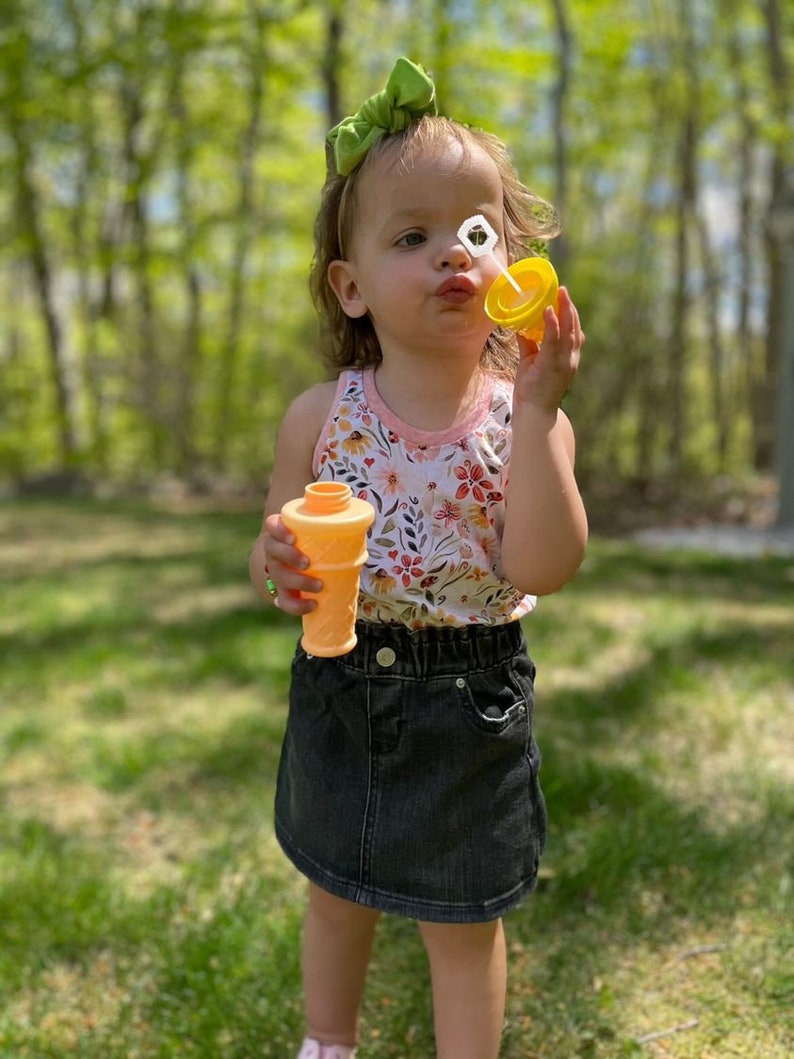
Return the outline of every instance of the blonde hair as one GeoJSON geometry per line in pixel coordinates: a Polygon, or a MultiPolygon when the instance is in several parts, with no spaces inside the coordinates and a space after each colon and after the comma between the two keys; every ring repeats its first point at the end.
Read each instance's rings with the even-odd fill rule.
{"type": "MultiPolygon", "coordinates": [[[[427,149],[441,150],[452,141],[461,146],[466,160],[473,146],[479,146],[496,164],[502,181],[506,251],[515,260],[533,254],[532,241],[552,238],[560,232],[559,220],[554,208],[523,185],[519,179],[504,144],[495,136],[440,116],[425,116],[401,132],[385,136],[375,143],[359,166],[346,176],[337,175],[331,161],[315,225],[315,249],[310,276],[310,290],[319,315],[324,359],[335,369],[375,365],[381,361],[380,347],[369,315],[351,319],[344,312],[327,279],[328,267],[332,261],[343,258],[352,238],[360,179],[388,152],[399,151],[399,159],[408,164],[416,154],[427,149]]],[[[497,374],[512,377],[517,359],[517,342],[512,332],[497,327],[489,336],[483,350],[482,367],[497,374]]]]}

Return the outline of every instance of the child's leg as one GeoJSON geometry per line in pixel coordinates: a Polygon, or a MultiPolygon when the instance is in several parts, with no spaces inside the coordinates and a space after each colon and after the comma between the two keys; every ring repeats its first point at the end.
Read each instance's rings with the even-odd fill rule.
{"type": "Polygon", "coordinates": [[[503,1027],[506,993],[506,959],[504,933],[501,920],[483,923],[459,924],[420,923],[420,931],[429,956],[432,984],[437,1054],[438,1059],[497,1059],[503,1027]]]}
{"type": "Polygon", "coordinates": [[[376,925],[380,913],[329,894],[311,883],[303,936],[303,979],[306,1015],[309,1036],[323,1043],[353,1046],[356,1042],[359,1010],[376,925]]]}

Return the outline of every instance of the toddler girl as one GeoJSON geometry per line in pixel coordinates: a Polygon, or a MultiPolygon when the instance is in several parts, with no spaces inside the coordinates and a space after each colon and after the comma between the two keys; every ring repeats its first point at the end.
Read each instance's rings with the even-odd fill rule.
{"type": "Polygon", "coordinates": [[[376,508],[360,590],[356,648],[335,660],[308,656],[299,645],[293,663],[289,713],[276,794],[276,833],[285,853],[310,882],[302,952],[307,1034],[298,1059],[351,1059],[355,1053],[359,1008],[377,918],[385,911],[416,919],[430,962],[437,1055],[442,1059],[497,1059],[504,1015],[507,980],[502,916],[534,888],[547,828],[533,718],[533,672],[519,620],[534,608],[537,596],[556,591],[573,576],[583,557],[588,525],[574,475],[574,433],[559,404],[577,369],[584,336],[569,293],[561,287],[557,310],[547,309],[540,345],[495,329],[483,310],[484,295],[501,270],[490,256],[473,257],[456,233],[464,220],[482,214],[500,236],[495,252],[502,266],[529,253],[530,239],[554,235],[554,212],[520,183],[499,140],[436,115],[433,84],[422,69],[401,58],[383,91],[329,133],[329,173],[317,222],[312,287],[337,379],[303,392],[286,412],[279,435],[263,526],[250,560],[252,582],[289,614],[306,614],[322,584],[305,573],[307,562],[277,513],[313,479],[343,481],[376,508]]]}

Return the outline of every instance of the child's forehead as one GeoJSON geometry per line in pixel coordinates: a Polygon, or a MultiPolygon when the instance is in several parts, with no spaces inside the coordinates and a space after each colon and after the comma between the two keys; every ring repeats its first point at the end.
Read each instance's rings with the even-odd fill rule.
{"type": "Polygon", "coordinates": [[[420,194],[430,188],[445,187],[451,192],[467,187],[479,190],[481,194],[502,195],[502,181],[498,166],[486,151],[475,142],[463,142],[451,136],[423,145],[392,142],[374,158],[363,177],[361,192],[380,196],[384,194],[398,196],[420,194]]]}
{"type": "Polygon", "coordinates": [[[381,151],[375,152],[374,166],[382,171],[396,170],[402,173],[409,173],[427,168],[454,173],[459,171],[464,172],[470,167],[483,164],[496,166],[483,147],[471,138],[446,131],[438,133],[431,138],[409,137],[396,137],[386,140],[381,151]]]}

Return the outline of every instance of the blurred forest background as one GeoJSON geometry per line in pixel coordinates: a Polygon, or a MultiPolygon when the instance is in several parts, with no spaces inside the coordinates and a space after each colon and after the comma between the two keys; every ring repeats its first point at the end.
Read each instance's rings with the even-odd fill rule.
{"type": "Polygon", "coordinates": [[[579,468],[586,492],[614,508],[707,493],[704,483],[781,482],[780,518],[794,524],[794,165],[791,130],[791,77],[794,6],[775,0],[213,0],[4,0],[0,52],[0,479],[7,488],[92,481],[136,488],[166,476],[199,489],[265,484],[279,415],[292,395],[323,376],[307,282],[313,220],[324,175],[323,139],[327,128],[382,86],[397,54],[406,54],[434,73],[442,111],[504,138],[526,183],[556,204],[565,233],[549,247],[552,259],[580,308],[588,338],[585,364],[567,403],[579,437],[579,468]]]}

